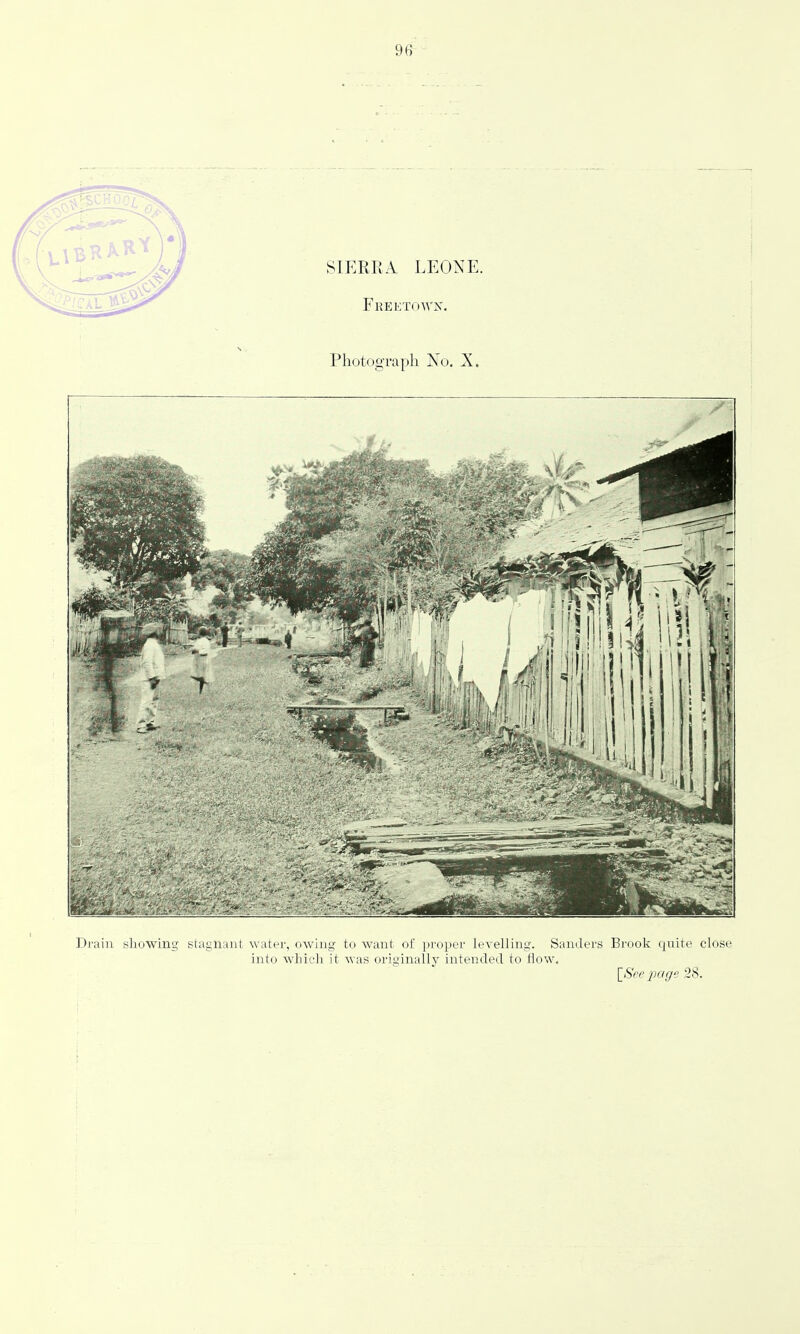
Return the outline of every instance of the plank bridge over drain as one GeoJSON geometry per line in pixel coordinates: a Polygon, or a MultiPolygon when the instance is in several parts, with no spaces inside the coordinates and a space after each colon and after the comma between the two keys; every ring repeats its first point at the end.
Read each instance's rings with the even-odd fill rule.
{"type": "Polygon", "coordinates": [[[315,703],[295,704],[287,706],[287,712],[299,717],[305,714],[350,713],[366,711],[383,712],[385,724],[391,716],[398,720],[408,720],[409,714],[405,705],[399,704],[373,703],[365,703],[353,704],[345,702],[337,703],[315,703]]]}
{"type": "Polygon", "coordinates": [[[433,863],[441,872],[490,871],[542,863],[629,856],[639,859],[656,860],[665,858],[664,850],[631,833],[622,820],[562,817],[543,821],[505,821],[490,823],[438,823],[411,825],[398,821],[370,821],[346,828],[344,837],[351,850],[362,855],[367,866],[420,862],[433,863]]]}

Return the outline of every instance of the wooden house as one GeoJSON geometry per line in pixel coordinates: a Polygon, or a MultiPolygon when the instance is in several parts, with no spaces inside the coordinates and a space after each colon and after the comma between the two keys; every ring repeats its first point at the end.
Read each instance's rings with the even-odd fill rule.
{"type": "Polygon", "coordinates": [[[732,400],[723,400],[711,411],[668,442],[631,465],[598,480],[618,484],[627,479],[638,478],[641,531],[642,587],[683,583],[686,560],[698,567],[712,561],[711,591],[732,597],[734,578],[734,409],[732,400]]]}

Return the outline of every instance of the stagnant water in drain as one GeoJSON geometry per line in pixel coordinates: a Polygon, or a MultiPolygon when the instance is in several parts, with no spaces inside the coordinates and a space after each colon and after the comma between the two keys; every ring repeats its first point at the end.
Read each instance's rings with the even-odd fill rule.
{"type": "MultiPolygon", "coordinates": [[[[347,703],[342,703],[341,711],[310,714],[312,732],[332,749],[349,760],[370,771],[382,771],[385,763],[370,746],[368,729],[357,720],[355,714],[347,709],[347,703]]],[[[322,703],[340,704],[339,700],[326,698],[317,702],[322,703]]]]}
{"type": "Polygon", "coordinates": [[[601,864],[595,867],[558,865],[546,869],[519,868],[498,872],[466,874],[446,877],[453,892],[437,903],[418,911],[421,915],[490,917],[495,916],[539,917],[616,915],[622,902],[617,892],[609,886],[607,873],[601,864]]]}
{"type": "MultiPolygon", "coordinates": [[[[478,872],[447,877],[452,893],[437,903],[417,911],[424,915],[489,917],[493,916],[542,917],[614,915],[619,909],[621,900],[608,886],[608,877],[603,865],[570,864],[563,863],[543,869],[524,868],[485,873],[478,872]]],[[[313,734],[342,756],[371,771],[381,771],[386,767],[384,761],[371,747],[368,730],[342,700],[328,696],[315,701],[321,704],[341,705],[341,710],[308,713],[313,734]]]]}

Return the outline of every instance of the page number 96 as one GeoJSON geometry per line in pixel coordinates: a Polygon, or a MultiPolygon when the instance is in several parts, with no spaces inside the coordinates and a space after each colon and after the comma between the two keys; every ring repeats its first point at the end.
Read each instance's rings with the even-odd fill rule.
{"type": "Polygon", "coordinates": [[[413,55],[413,44],[411,43],[402,44],[401,42],[394,45],[394,53],[397,58],[403,56],[410,57],[413,55]]]}

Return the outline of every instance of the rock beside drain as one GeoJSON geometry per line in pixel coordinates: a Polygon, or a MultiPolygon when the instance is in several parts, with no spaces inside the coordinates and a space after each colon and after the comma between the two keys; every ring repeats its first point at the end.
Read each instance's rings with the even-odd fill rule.
{"type": "Polygon", "coordinates": [[[452,894],[451,886],[437,866],[427,860],[397,865],[378,867],[374,872],[376,885],[390,900],[399,914],[409,914],[438,904],[452,894]]]}

